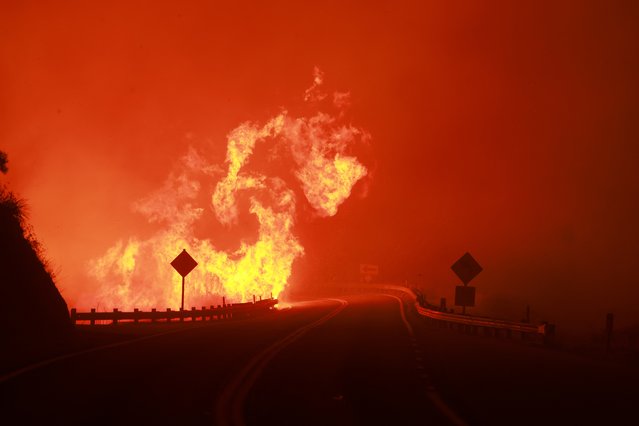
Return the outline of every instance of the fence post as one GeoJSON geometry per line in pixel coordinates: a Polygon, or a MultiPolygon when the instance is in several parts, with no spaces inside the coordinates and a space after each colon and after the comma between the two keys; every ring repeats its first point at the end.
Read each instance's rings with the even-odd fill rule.
{"type": "Polygon", "coordinates": [[[446,312],[447,310],[446,302],[446,298],[441,298],[440,301],[440,309],[442,312],[446,312]]]}
{"type": "Polygon", "coordinates": [[[113,310],[113,319],[112,323],[113,325],[117,325],[118,323],[118,310],[119,309],[115,308],[113,310]]]}
{"type": "Polygon", "coordinates": [[[95,325],[95,315],[96,309],[95,308],[91,308],[91,313],[92,315],[90,321],[90,325],[95,325]]]}
{"type": "Polygon", "coordinates": [[[614,315],[613,313],[607,313],[606,318],[606,352],[609,353],[611,348],[612,334],[613,333],[614,315]]]}
{"type": "Polygon", "coordinates": [[[544,328],[543,341],[544,345],[552,345],[554,341],[555,333],[555,325],[553,324],[548,324],[547,322],[543,322],[544,328]]]}
{"type": "Polygon", "coordinates": [[[151,322],[154,323],[156,322],[156,317],[155,312],[156,314],[156,308],[152,308],[151,313],[152,311],[152,315],[151,322]]]}
{"type": "Polygon", "coordinates": [[[196,320],[196,308],[194,307],[192,307],[191,312],[191,318],[192,322],[195,322],[196,320]]]}
{"type": "Polygon", "coordinates": [[[257,296],[253,295],[253,304],[257,303],[256,302],[256,297],[257,296]]]}
{"type": "Polygon", "coordinates": [[[171,308],[167,308],[166,310],[167,314],[166,319],[167,322],[171,322],[171,316],[170,318],[171,312],[171,308]]]}
{"type": "Polygon", "coordinates": [[[179,309],[180,314],[180,318],[179,321],[182,322],[184,321],[184,309],[182,308],[179,309]]]}
{"type": "Polygon", "coordinates": [[[134,308],[134,323],[137,324],[139,323],[138,315],[137,315],[139,311],[138,308],[134,308]]]}

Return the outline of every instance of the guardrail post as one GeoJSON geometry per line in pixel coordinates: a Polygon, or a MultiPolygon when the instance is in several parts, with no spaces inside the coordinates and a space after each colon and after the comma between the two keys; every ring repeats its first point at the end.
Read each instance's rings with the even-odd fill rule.
{"type": "Polygon", "coordinates": [[[113,319],[112,323],[113,325],[117,325],[118,323],[118,310],[119,309],[115,308],[113,310],[113,319]]]}
{"type": "Polygon", "coordinates": [[[606,352],[609,353],[611,348],[612,334],[613,333],[614,315],[613,313],[607,313],[606,318],[606,352]]]}
{"type": "Polygon", "coordinates": [[[179,309],[180,313],[180,317],[179,321],[182,322],[184,321],[184,309],[182,308],[179,309]]]}
{"type": "Polygon", "coordinates": [[[77,313],[76,308],[72,308],[71,310],[70,319],[73,325],[74,324],[75,326],[76,321],[76,317],[77,313]]]}
{"type": "Polygon", "coordinates": [[[156,308],[152,308],[151,313],[152,311],[152,315],[151,322],[154,323],[156,322],[156,308]]]}
{"type": "Polygon", "coordinates": [[[549,324],[546,322],[544,322],[544,328],[543,341],[544,345],[551,345],[554,343],[555,331],[555,325],[553,324],[549,324]]]}
{"type": "Polygon", "coordinates": [[[96,309],[95,308],[91,308],[91,313],[92,315],[90,321],[90,325],[95,325],[95,315],[96,309]]]}
{"type": "Polygon", "coordinates": [[[170,318],[171,312],[171,308],[167,308],[166,310],[167,314],[166,319],[167,322],[171,322],[171,316],[170,318]]]}
{"type": "Polygon", "coordinates": [[[440,301],[440,309],[442,312],[446,312],[447,310],[446,302],[446,298],[441,298],[440,301]]]}
{"type": "Polygon", "coordinates": [[[194,307],[192,307],[191,312],[191,321],[194,322],[196,321],[196,315],[197,317],[196,308],[194,307]]]}
{"type": "Polygon", "coordinates": [[[138,315],[139,310],[138,308],[134,308],[134,323],[137,324],[139,323],[139,319],[137,313],[138,315]]]}

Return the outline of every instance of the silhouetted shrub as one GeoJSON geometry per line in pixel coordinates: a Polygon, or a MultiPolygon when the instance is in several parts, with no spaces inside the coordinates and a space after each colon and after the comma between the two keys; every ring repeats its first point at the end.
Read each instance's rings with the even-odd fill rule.
{"type": "Polygon", "coordinates": [[[8,170],[8,165],[7,167],[8,159],[7,154],[2,151],[0,151],[0,172],[4,173],[6,174],[8,170]]]}
{"type": "Polygon", "coordinates": [[[52,275],[43,260],[41,248],[27,224],[25,203],[5,188],[0,187],[0,337],[2,341],[13,345],[5,350],[10,350],[21,347],[36,347],[52,343],[68,335],[72,329],[66,304],[55,285],[52,275]]]}

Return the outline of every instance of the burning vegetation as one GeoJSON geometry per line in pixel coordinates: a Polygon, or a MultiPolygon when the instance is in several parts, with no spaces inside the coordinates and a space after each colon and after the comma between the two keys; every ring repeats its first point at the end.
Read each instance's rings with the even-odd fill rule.
{"type": "Polygon", "coordinates": [[[255,295],[261,297],[277,297],[286,288],[295,260],[304,254],[304,249],[295,232],[301,198],[305,199],[312,214],[320,218],[336,215],[340,205],[348,199],[355,184],[367,175],[368,170],[351,151],[353,146],[367,144],[370,138],[366,130],[344,123],[345,110],[348,106],[350,94],[337,92],[330,96],[323,91],[323,74],[315,68],[313,85],[305,92],[304,101],[317,111],[309,116],[295,116],[286,109],[264,123],[244,122],[228,133],[224,167],[211,164],[192,146],[182,159],[180,172],[171,174],[161,189],[134,204],[134,209],[149,221],[163,225],[159,231],[145,239],[135,237],[115,243],[103,256],[90,262],[89,271],[99,284],[99,292],[83,303],[111,307],[134,307],[179,306],[182,279],[168,266],[172,259],[185,248],[200,264],[189,276],[188,293],[189,305],[209,304],[224,295],[235,301],[247,301],[255,295]],[[242,240],[235,250],[226,250],[218,247],[214,238],[201,238],[195,234],[195,226],[206,218],[207,208],[211,208],[217,221],[228,230],[242,225],[240,217],[248,212],[257,222],[257,236],[250,240],[242,240]],[[214,182],[209,206],[200,203],[201,193],[214,182]],[[257,158],[257,149],[268,154],[257,158]],[[332,113],[318,110],[325,105],[332,113]]]}

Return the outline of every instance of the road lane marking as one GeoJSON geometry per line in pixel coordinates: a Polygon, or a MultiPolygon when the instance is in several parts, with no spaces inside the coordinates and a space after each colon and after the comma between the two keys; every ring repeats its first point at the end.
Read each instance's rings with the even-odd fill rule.
{"type": "MultiPolygon", "coordinates": [[[[431,402],[453,425],[460,426],[465,426],[468,424],[463,420],[445,403],[432,384],[428,384],[426,394],[431,402]]],[[[397,296],[386,294],[382,295],[394,299],[398,302],[400,310],[401,318],[407,330],[416,353],[420,353],[413,328],[406,318],[403,301],[397,296]]],[[[418,364],[417,369],[419,370],[423,370],[424,366],[418,364]]],[[[427,379],[428,375],[425,374],[421,376],[423,379],[427,379]]]]}
{"type": "Polygon", "coordinates": [[[242,412],[245,399],[254,384],[270,361],[283,349],[301,337],[309,331],[323,324],[345,309],[348,304],[347,300],[339,299],[322,299],[330,301],[337,302],[339,305],[321,318],[310,324],[303,326],[281,339],[277,341],[254,357],[249,362],[227,386],[222,392],[216,403],[216,415],[217,425],[221,426],[230,425],[239,426],[244,425],[243,413],[242,412]]]}

